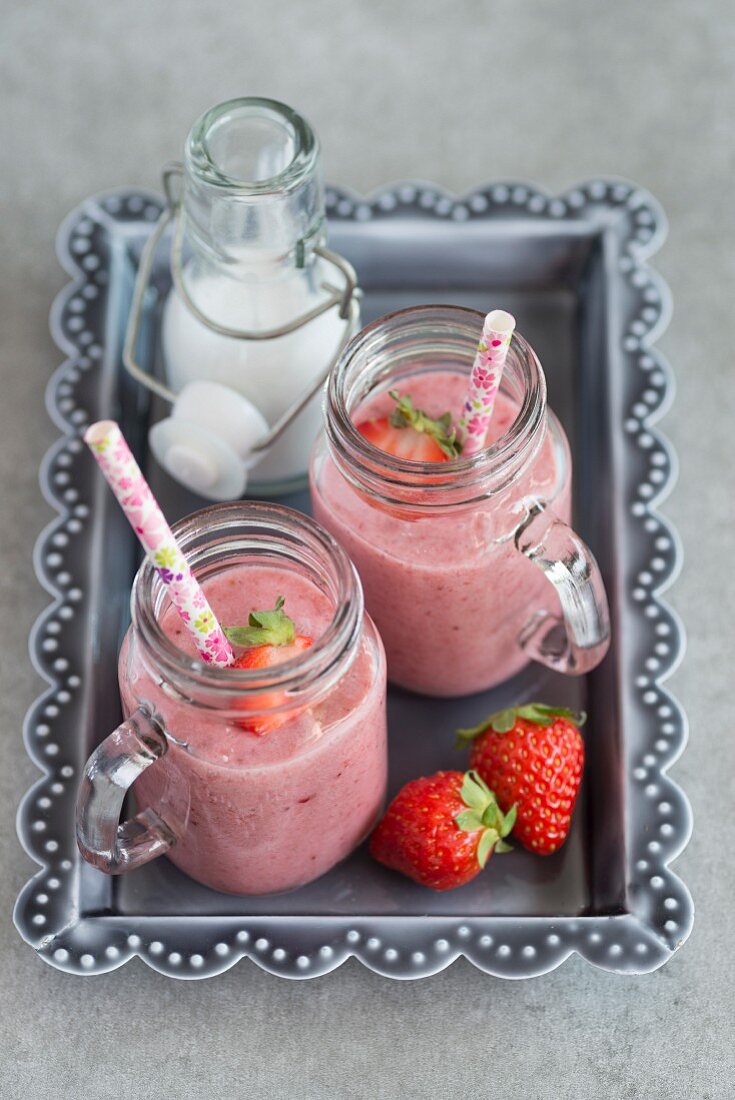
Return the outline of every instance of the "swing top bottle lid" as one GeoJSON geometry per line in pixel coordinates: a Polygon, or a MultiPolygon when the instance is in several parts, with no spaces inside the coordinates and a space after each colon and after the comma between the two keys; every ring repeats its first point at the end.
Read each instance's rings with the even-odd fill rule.
{"type": "Polygon", "coordinates": [[[324,199],[320,143],[308,122],[288,105],[261,97],[244,97],[225,102],[206,111],[193,126],[185,145],[184,205],[188,232],[198,246],[215,251],[220,258],[236,261],[248,258],[246,249],[283,255],[300,250],[299,267],[313,246],[322,242],[324,230],[324,199]]]}

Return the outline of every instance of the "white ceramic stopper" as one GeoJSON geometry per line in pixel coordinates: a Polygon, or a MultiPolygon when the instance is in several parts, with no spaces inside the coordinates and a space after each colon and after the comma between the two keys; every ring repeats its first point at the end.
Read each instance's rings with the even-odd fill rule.
{"type": "Polygon", "coordinates": [[[243,495],[247,484],[247,471],[258,463],[265,453],[252,454],[252,448],[268,430],[268,425],[261,413],[247,398],[226,386],[214,382],[201,381],[187,384],[177,397],[170,417],[154,425],[149,434],[149,443],[155,457],[168,473],[186,487],[211,500],[235,499],[243,495]]]}

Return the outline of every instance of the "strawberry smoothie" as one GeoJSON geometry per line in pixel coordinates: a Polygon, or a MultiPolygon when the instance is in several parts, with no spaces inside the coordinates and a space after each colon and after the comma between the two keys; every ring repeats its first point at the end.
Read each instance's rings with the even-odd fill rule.
{"type": "MultiPolygon", "coordinates": [[[[380,632],[386,649],[389,679],[396,684],[426,695],[460,696],[489,688],[516,674],[529,660],[519,640],[533,618],[546,611],[559,616],[559,602],[541,570],[515,549],[514,532],[531,502],[540,499],[552,504],[559,518],[569,523],[571,507],[570,458],[567,440],[556,418],[550,413],[547,427],[527,465],[490,496],[471,503],[421,514],[392,506],[355,488],[337,467],[323,440],[317,445],[312,471],[312,499],[315,518],[340,542],[359,570],[368,610],[380,632]]],[[[461,409],[467,388],[466,372],[438,369],[409,376],[390,386],[433,419],[461,409]]],[[[503,389],[498,397],[487,439],[487,447],[507,434],[519,414],[518,402],[503,389]]],[[[375,391],[351,414],[354,424],[388,416],[396,406],[386,389],[375,391]]]]}
{"type": "MultiPolygon", "coordinates": [[[[227,893],[260,894],[290,890],[321,875],[346,856],[364,839],[380,814],[386,787],[385,665],[382,645],[367,616],[355,652],[345,661],[338,677],[305,706],[280,716],[274,727],[259,735],[244,728],[234,716],[177,698],[144,664],[139,646],[129,633],[120,655],[121,695],[126,716],[142,702],[148,704],[165,727],[169,744],[168,752],[137,779],[134,789],[139,808],[153,807],[179,836],[167,855],[177,867],[206,885],[227,893]]],[[[285,596],[284,608],[300,632],[318,640],[336,615],[331,599],[310,579],[288,566],[260,563],[233,565],[203,580],[203,589],[220,623],[226,627],[246,624],[251,611],[274,607],[277,596],[285,596]]],[[[165,634],[185,655],[196,657],[194,644],[172,606],[165,609],[159,624],[165,634]]],[[[270,696],[271,706],[284,701],[270,696]]]]}

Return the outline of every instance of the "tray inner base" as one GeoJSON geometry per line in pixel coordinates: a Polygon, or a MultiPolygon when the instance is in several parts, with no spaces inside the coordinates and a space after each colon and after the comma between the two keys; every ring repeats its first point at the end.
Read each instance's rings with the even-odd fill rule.
{"type": "MultiPolygon", "coordinates": [[[[145,916],[275,915],[336,916],[571,916],[620,912],[624,907],[621,783],[609,781],[611,767],[620,768],[619,732],[610,715],[615,662],[612,656],[595,676],[594,694],[587,679],[567,679],[532,665],[510,683],[483,695],[464,700],[428,700],[391,689],[389,703],[391,734],[390,794],[414,775],[448,767],[462,767],[464,758],[452,750],[452,730],[515,700],[538,697],[588,710],[588,768],[571,836],[560,853],[544,860],[519,850],[493,861],[490,872],[461,890],[440,895],[425,891],[375,865],[362,849],[322,879],[289,895],[261,898],[226,897],[195,884],[164,859],[113,881],[83,866],[79,879],[81,912],[145,916]]],[[[464,304],[484,311],[495,303],[511,310],[545,366],[551,403],[568,432],[575,458],[577,512],[587,484],[599,471],[589,469],[608,430],[608,410],[604,392],[592,407],[581,408],[585,389],[579,378],[595,368],[592,355],[605,356],[605,335],[597,320],[605,313],[601,232],[539,235],[531,262],[517,260],[528,239],[514,239],[512,225],[484,226],[479,233],[449,237],[443,225],[423,230],[419,249],[410,220],[394,220],[379,239],[356,223],[334,223],[329,241],[356,265],[364,290],[363,321],[412,304],[435,302],[464,304]],[[582,454],[580,440],[596,440],[596,449],[582,454]]],[[[110,410],[121,415],[125,431],[138,441],[138,457],[171,519],[202,506],[202,501],[179,488],[149,460],[144,446],[146,419],[160,414],[156,406],[141,415],[140,397],[122,371],[118,349],[112,356],[110,410]]],[[[123,322],[142,239],[130,239],[112,260],[110,292],[123,322]]],[[[155,273],[144,351],[151,364],[160,362],[156,345],[157,315],[170,282],[163,251],[155,273]]],[[[608,514],[603,501],[594,509],[583,508],[587,523],[577,522],[607,572],[610,540],[600,521],[608,514]]],[[[100,668],[95,692],[108,729],[114,721],[115,678],[100,668]]],[[[126,598],[122,596],[107,614],[118,617],[113,629],[119,638],[127,625],[126,598]]],[[[105,726],[90,722],[87,740],[90,751],[105,726]]],[[[305,493],[281,499],[299,508],[309,507],[305,493]]],[[[597,480],[605,496],[614,490],[607,475],[597,480]]],[[[136,557],[132,546],[129,561],[129,582],[136,557]]]]}

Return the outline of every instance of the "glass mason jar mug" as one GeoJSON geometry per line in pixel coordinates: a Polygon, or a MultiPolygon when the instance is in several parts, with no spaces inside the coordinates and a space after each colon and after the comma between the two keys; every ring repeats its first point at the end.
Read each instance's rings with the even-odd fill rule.
{"type": "Polygon", "coordinates": [[[392,313],[368,326],[348,344],[331,378],[325,408],[325,429],[312,454],[311,484],[314,515],[346,549],[361,575],[368,610],[382,635],[391,682],[426,695],[459,696],[485,690],[511,677],[532,658],[564,673],[582,674],[601,662],[609,644],[609,616],[602,579],[592,553],[569,526],[571,515],[571,457],[564,430],[547,406],[545,376],[533,351],[518,333],[512,339],[485,451],[439,464],[394,457],[376,448],[357,430],[356,421],[386,414],[394,407],[389,389],[411,394],[415,405],[436,418],[448,410],[459,415],[483,320],[481,313],[457,307],[423,306],[392,313]]]}
{"type": "Polygon", "coordinates": [[[293,889],[325,873],[364,840],[382,810],[387,776],[384,652],[376,630],[364,611],[360,582],[344,552],[312,519],[277,505],[248,503],[217,505],[180,521],[173,529],[223,626],[246,624],[249,611],[272,607],[281,594],[298,632],[312,636],[313,644],[283,663],[264,669],[215,668],[200,661],[153,565],[144,562],[135,580],[131,600],[133,621],[120,652],[119,683],[125,722],[96,749],[86,767],[77,806],[77,839],[84,858],[106,873],[126,872],[164,853],[177,867],[205,885],[230,894],[262,894],[293,889]],[[120,823],[124,798],[132,785],[138,813],[120,823]]]}

